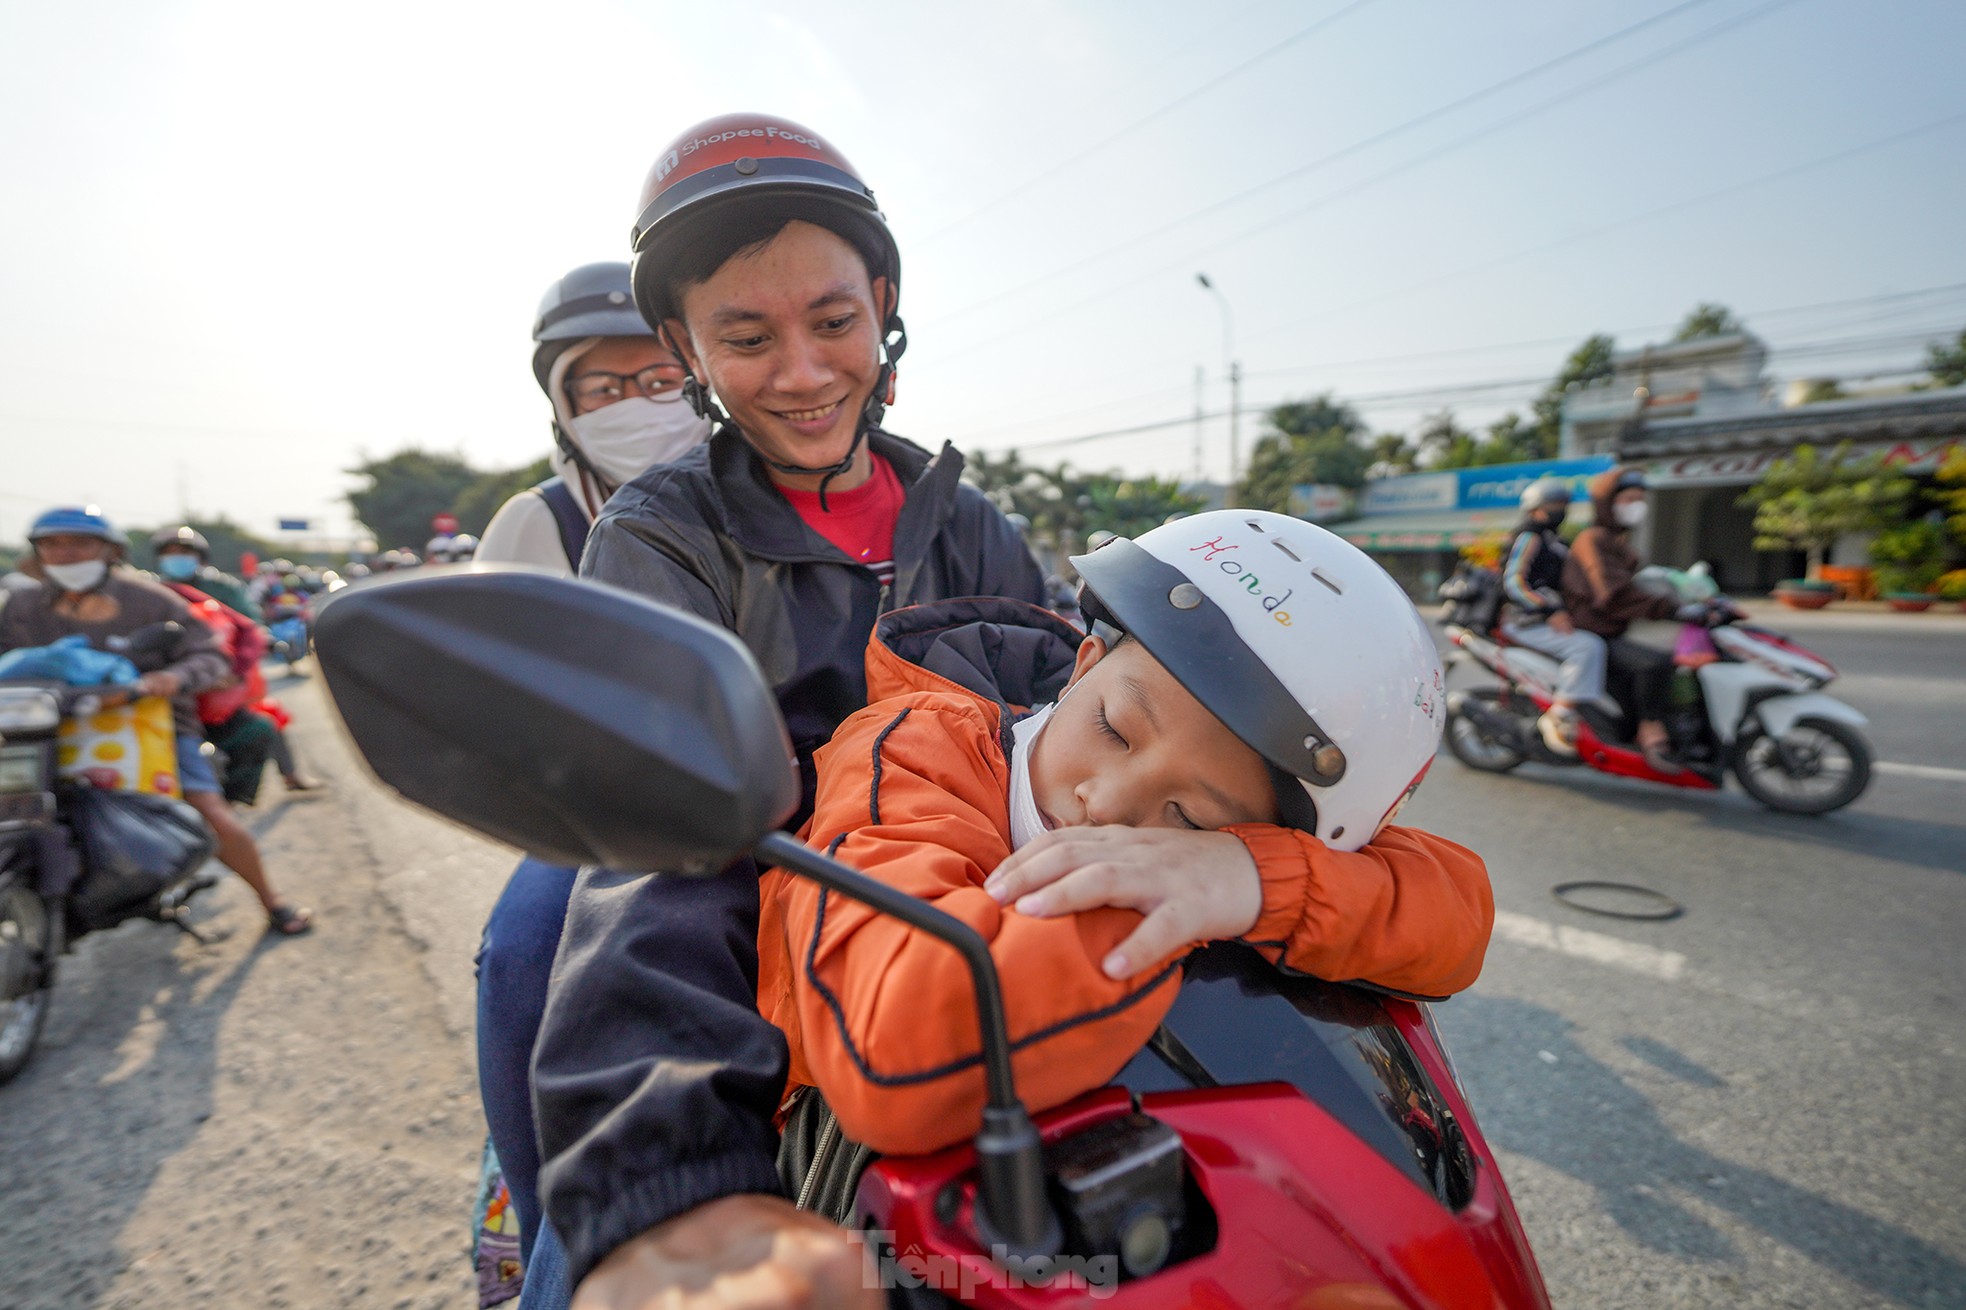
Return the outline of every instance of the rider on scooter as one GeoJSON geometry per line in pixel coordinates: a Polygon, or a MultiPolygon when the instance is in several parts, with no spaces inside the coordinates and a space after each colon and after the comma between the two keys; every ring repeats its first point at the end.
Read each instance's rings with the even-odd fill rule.
{"type": "MultiPolygon", "coordinates": [[[[809,757],[865,699],[864,647],[879,614],[898,607],[980,593],[1043,603],[1044,582],[1014,529],[980,492],[959,482],[961,456],[947,447],[934,456],[880,428],[905,340],[899,315],[899,254],[868,189],[836,151],[800,125],[745,114],[703,124],[680,137],[651,174],[637,231],[636,298],[646,318],[660,323],[686,365],[685,396],[720,425],[707,444],[623,487],[597,522],[581,571],[728,626],[751,648],[776,692],[810,787],[809,757]]],[[[576,886],[533,1065],[549,1216],[568,1246],[576,1279],[606,1257],[583,1294],[655,1295],[743,1270],[765,1281],[806,1279],[812,1264],[774,1254],[794,1247],[838,1253],[826,1234],[795,1221],[779,1193],[772,1119],[786,1080],[783,1039],[755,1010],[757,882],[740,870],[697,882],[588,870],[576,886]]],[[[1244,844],[1215,834],[1123,829],[1107,852],[1122,877],[1150,865],[1202,872],[1253,858],[1244,844]]],[[[1416,851],[1325,852],[1332,866],[1380,883],[1395,864],[1441,862],[1427,837],[1416,851]]]]}
{"type": "MultiPolygon", "coordinates": [[[[475,547],[477,559],[577,572],[593,520],[614,491],[651,466],[681,455],[709,437],[710,423],[682,399],[682,365],[635,308],[628,263],[604,262],[577,267],[548,287],[534,320],[532,369],[552,408],[552,477],[512,497],[495,514],[475,547]]],[[[546,986],[576,872],[529,856],[516,867],[484,925],[477,960],[477,1046],[480,1087],[491,1139],[520,1227],[521,1260],[529,1261],[542,1222],[537,1186],[539,1161],[529,1075],[532,1051],[546,1000],[546,986]]],[[[450,538],[453,561],[470,537],[450,538]]]]}
{"type": "Polygon", "coordinates": [[[575,268],[547,289],[532,326],[534,376],[552,405],[554,449],[548,455],[554,477],[507,500],[493,517],[477,546],[477,559],[526,563],[576,572],[588,532],[610,494],[648,468],[681,455],[710,436],[710,423],[683,400],[683,365],[636,310],[628,264],[604,261],[575,268]]]}
{"type": "Polygon", "coordinates": [[[267,876],[253,835],[234,817],[203,748],[204,738],[196,707],[197,694],[227,678],[232,672],[213,631],[194,615],[184,600],[161,585],[121,568],[127,537],[92,506],[51,509],[36,519],[27,535],[46,586],[15,597],[0,613],[0,650],[43,645],[80,633],[97,646],[155,624],[174,622],[182,628],[163,668],[145,673],[134,688],[138,695],[164,696],[172,701],[180,788],[186,802],[200,813],[218,838],[218,859],[242,877],[260,900],[274,935],[299,935],[311,928],[312,912],[282,899],[267,876]]]}
{"type": "MultiPolygon", "coordinates": [[[[1647,520],[1649,487],[1643,469],[1624,465],[1599,474],[1589,483],[1595,522],[1578,536],[1562,569],[1563,600],[1576,626],[1605,640],[1608,658],[1607,683],[1614,698],[1636,724],[1634,740],[1650,767],[1661,773],[1677,773],[1682,766],[1670,756],[1665,725],[1674,668],[1671,653],[1628,640],[1624,635],[1634,620],[1672,618],[1682,610],[1678,599],[1643,588],[1634,580],[1643,562],[1630,540],[1632,532],[1647,520]]],[[[1704,611],[1704,606],[1687,606],[1691,618],[1704,611]]]]}
{"type": "Polygon", "coordinates": [[[1603,697],[1606,659],[1605,641],[1594,633],[1578,629],[1566,607],[1561,589],[1564,564],[1570,553],[1559,532],[1573,499],[1567,481],[1549,476],[1532,482],[1520,496],[1523,518],[1509,544],[1501,574],[1506,605],[1500,629],[1509,641],[1548,654],[1562,662],[1553,706],[1539,718],[1538,727],[1546,746],[1560,755],[1573,756],[1577,753],[1577,706],[1603,697]]]}

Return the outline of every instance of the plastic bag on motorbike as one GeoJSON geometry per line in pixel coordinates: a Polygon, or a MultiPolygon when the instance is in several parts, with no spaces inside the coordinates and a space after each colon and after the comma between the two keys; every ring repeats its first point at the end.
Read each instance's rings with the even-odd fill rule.
{"type": "Polygon", "coordinates": [[[61,638],[45,646],[17,648],[0,655],[0,679],[35,679],[62,682],[72,686],[131,685],[138,681],[139,673],[133,662],[123,655],[94,649],[86,636],[77,634],[61,638]]]}
{"type": "Polygon", "coordinates": [[[170,885],[198,869],[214,852],[216,839],[198,812],[180,800],[146,793],[79,786],[68,796],[64,809],[81,849],[83,872],[72,893],[69,913],[78,933],[97,930],[144,912],[152,900],[170,885]]]}

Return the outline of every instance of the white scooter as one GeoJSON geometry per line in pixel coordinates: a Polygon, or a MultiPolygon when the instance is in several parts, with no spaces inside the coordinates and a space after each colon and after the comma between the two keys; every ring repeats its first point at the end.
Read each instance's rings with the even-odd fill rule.
{"type": "Polygon", "coordinates": [[[1717,790],[1729,768],[1749,795],[1776,811],[1825,814],[1855,801],[1869,785],[1872,753],[1862,731],[1869,721],[1860,712],[1820,690],[1837,676],[1833,665],[1780,634],[1747,622],[1743,613],[1723,600],[1712,600],[1700,623],[1708,640],[1681,643],[1702,649],[1680,659],[1667,726],[1672,754],[1685,767],[1671,774],[1654,769],[1632,742],[1632,723],[1609,699],[1577,707],[1580,721],[1576,757],[1560,755],[1545,746],[1535,720],[1552,704],[1560,663],[1550,656],[1450,621],[1445,627],[1456,649],[1450,660],[1465,656],[1497,676],[1499,686],[1454,690],[1447,699],[1446,744],[1464,765],[1488,772],[1506,772],[1526,761],[1590,767],[1611,774],[1701,790],[1717,790]]]}

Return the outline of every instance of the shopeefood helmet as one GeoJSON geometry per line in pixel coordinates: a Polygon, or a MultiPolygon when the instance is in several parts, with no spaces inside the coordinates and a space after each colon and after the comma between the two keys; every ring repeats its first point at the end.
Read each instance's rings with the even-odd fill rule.
{"type": "MultiPolygon", "coordinates": [[[[900,263],[899,250],[870,189],[843,155],[810,129],[787,120],[755,113],[737,113],[707,120],[684,132],[661,153],[646,180],[632,232],[634,300],[649,324],[657,325],[679,316],[670,281],[691,269],[691,252],[704,240],[757,217],[807,221],[835,233],[856,247],[873,278],[885,278],[891,297],[881,335],[885,357],[863,413],[864,426],[879,424],[891,399],[895,364],[906,349],[906,332],[899,313],[900,263]]],[[[700,378],[685,381],[685,395],[700,415],[723,421],[700,378]]],[[[830,470],[778,466],[789,473],[824,473],[830,470]]],[[[857,443],[834,472],[844,471],[857,449],[857,443]]]]}
{"type": "Polygon", "coordinates": [[[654,329],[635,306],[630,266],[624,262],[598,262],[575,268],[550,286],[542,300],[532,328],[534,374],[540,386],[550,394],[549,379],[553,363],[565,351],[581,341],[595,337],[653,337],[654,329]]]}
{"type": "Polygon", "coordinates": [[[1568,481],[1554,477],[1543,477],[1532,481],[1521,493],[1519,505],[1524,512],[1532,512],[1545,508],[1566,507],[1572,502],[1573,493],[1568,481]]]}
{"type": "Polygon", "coordinates": [[[210,548],[208,540],[189,524],[173,528],[165,528],[153,534],[150,544],[154,554],[170,547],[182,547],[191,549],[202,563],[210,563],[210,548]]]}
{"type": "Polygon", "coordinates": [[[35,519],[28,531],[28,541],[35,542],[54,535],[76,535],[96,538],[121,548],[128,548],[128,536],[113,525],[96,505],[60,507],[46,511],[35,519]]]}
{"type": "Polygon", "coordinates": [[[1225,510],[1196,514],[1072,559],[1084,582],[1079,601],[1088,620],[1109,625],[1135,638],[1168,672],[1269,765],[1284,824],[1311,833],[1336,850],[1355,850],[1369,842],[1420,783],[1438,748],[1445,716],[1443,667],[1426,625],[1399,586],[1363,552],[1313,524],[1267,511],[1225,510]]]}

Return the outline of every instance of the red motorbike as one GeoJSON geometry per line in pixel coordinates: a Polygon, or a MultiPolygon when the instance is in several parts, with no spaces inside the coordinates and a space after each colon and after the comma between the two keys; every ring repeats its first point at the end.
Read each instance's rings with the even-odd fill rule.
{"type": "Polygon", "coordinates": [[[730,633],[670,609],[593,583],[481,565],[442,576],[377,579],[337,593],[319,613],[316,650],[338,710],[376,774],[408,798],[481,832],[564,864],[711,874],[745,853],[868,904],[950,944],[970,969],[979,1011],[988,1100],[975,1141],[925,1157],[879,1159],[865,1169],[835,1216],[866,1235],[892,1304],[1039,1307],[1106,1298],[1120,1306],[1374,1306],[1522,1310],[1550,1304],[1506,1186],[1423,1003],[1282,973],[1239,945],[1197,951],[1168,1020],[1114,1083],[1032,1119],[1015,1092],[1000,982],[985,943],[964,923],[822,855],[777,828],[797,806],[797,776],[779,710],[748,652],[730,633]]]}

